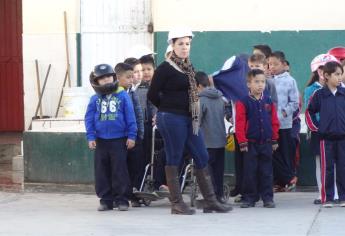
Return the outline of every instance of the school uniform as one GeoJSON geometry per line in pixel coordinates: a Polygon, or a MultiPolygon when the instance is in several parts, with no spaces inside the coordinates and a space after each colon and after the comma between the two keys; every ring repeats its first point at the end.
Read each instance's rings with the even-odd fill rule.
{"type": "Polygon", "coordinates": [[[321,169],[321,199],[322,203],[329,202],[334,200],[334,163],[336,166],[336,174],[338,193],[340,201],[345,201],[345,88],[338,86],[335,92],[330,91],[328,87],[324,87],[316,91],[311,98],[307,111],[307,115],[310,119],[309,122],[310,122],[309,126],[312,131],[318,132],[320,139],[321,169]],[[319,113],[319,121],[314,114],[319,113]]]}
{"type": "Polygon", "coordinates": [[[97,196],[100,198],[100,203],[105,205],[109,208],[113,208],[113,202],[118,205],[128,205],[128,200],[126,195],[128,191],[129,181],[129,177],[127,167],[127,154],[126,139],[136,140],[137,132],[137,127],[132,102],[126,91],[120,86],[117,91],[107,95],[93,95],[90,99],[85,116],[85,120],[86,136],[88,141],[96,141],[96,148],[94,157],[95,177],[95,188],[97,196]]]}
{"type": "Polygon", "coordinates": [[[270,98],[263,94],[260,99],[256,99],[252,94],[245,97],[236,103],[236,136],[240,147],[248,147],[248,152],[243,152],[243,170],[242,189],[243,201],[248,203],[254,205],[257,200],[258,196],[260,196],[264,203],[273,201],[273,178],[272,155],[272,144],[277,143],[278,139],[279,122],[277,116],[276,107],[270,98]]]}

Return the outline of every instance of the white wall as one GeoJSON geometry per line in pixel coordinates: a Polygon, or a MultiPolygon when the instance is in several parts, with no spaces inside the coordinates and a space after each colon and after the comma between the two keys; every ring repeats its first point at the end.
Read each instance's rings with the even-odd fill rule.
{"type": "Polygon", "coordinates": [[[324,1],[306,0],[289,0],[285,1],[269,0],[244,0],[240,1],[224,0],[201,1],[199,0],[153,0],[153,15],[155,31],[167,31],[172,27],[179,25],[187,25],[197,31],[249,31],[253,30],[258,31],[287,30],[341,30],[345,29],[344,18],[345,0],[324,1]]]}
{"type": "Polygon", "coordinates": [[[71,81],[74,86],[77,80],[76,71],[76,33],[79,32],[79,14],[79,0],[23,0],[23,61],[24,87],[25,127],[27,129],[34,114],[38,101],[36,81],[35,58],[39,61],[41,88],[43,87],[44,78],[49,64],[52,65],[46,88],[43,98],[43,115],[54,116],[57,107],[58,100],[66,69],[66,56],[64,32],[64,11],[67,11],[68,25],[68,30],[71,71],[71,81]]]}
{"type": "Polygon", "coordinates": [[[92,88],[89,84],[89,75],[96,64],[106,63],[115,66],[116,63],[121,62],[125,59],[131,47],[137,44],[142,44],[152,48],[152,35],[147,32],[147,27],[151,20],[151,5],[150,0],[100,0],[96,1],[92,0],[81,0],[81,13],[82,57],[82,84],[92,92],[92,88]]]}

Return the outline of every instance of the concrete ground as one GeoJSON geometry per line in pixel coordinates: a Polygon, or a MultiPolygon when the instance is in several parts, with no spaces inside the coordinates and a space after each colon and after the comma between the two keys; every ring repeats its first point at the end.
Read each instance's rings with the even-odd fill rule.
{"type": "Polygon", "coordinates": [[[97,212],[98,200],[94,194],[75,194],[31,192],[14,193],[1,191],[0,196],[0,236],[31,236],[80,235],[84,236],[93,235],[109,236],[146,235],[200,235],[239,235],[243,236],[248,235],[252,236],[259,235],[314,235],[345,235],[345,228],[343,223],[345,208],[337,207],[327,209],[311,204],[317,193],[296,192],[290,193],[279,193],[274,196],[278,208],[272,209],[263,208],[261,202],[256,208],[242,209],[235,205],[232,212],[224,214],[205,214],[198,210],[196,215],[189,216],[171,215],[168,200],[162,200],[151,203],[150,207],[132,208],[127,212],[112,211],[104,212],[97,212]]]}

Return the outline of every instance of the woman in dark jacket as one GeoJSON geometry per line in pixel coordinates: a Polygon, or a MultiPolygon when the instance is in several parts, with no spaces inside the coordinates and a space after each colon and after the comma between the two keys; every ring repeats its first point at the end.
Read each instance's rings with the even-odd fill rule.
{"type": "Polygon", "coordinates": [[[199,130],[199,100],[194,69],[189,59],[190,46],[193,35],[191,31],[181,28],[170,31],[168,37],[168,43],[172,45],[173,50],[170,57],[157,68],[154,74],[148,94],[148,99],[158,108],[157,119],[157,127],[162,136],[164,141],[167,163],[165,169],[167,181],[170,193],[170,200],[172,204],[171,214],[195,214],[194,210],[189,208],[182,198],[178,176],[178,167],[182,161],[184,146],[188,149],[195,162],[195,173],[200,190],[205,200],[204,207],[204,212],[227,212],[232,210],[232,206],[224,205],[217,201],[210,176],[208,170],[208,155],[201,132],[199,130]]]}

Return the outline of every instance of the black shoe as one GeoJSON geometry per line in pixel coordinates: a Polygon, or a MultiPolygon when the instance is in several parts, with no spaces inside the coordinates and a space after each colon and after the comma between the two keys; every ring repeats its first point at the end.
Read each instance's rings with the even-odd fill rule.
{"type": "Polygon", "coordinates": [[[312,202],[316,205],[320,205],[321,203],[321,199],[316,199],[312,202]]]}
{"type": "Polygon", "coordinates": [[[236,188],[232,189],[230,192],[230,196],[233,197],[234,197],[240,194],[239,190],[236,188]]]}
{"type": "Polygon", "coordinates": [[[263,206],[266,208],[275,208],[276,206],[274,202],[272,201],[267,201],[269,202],[264,202],[263,206]]]}
{"type": "Polygon", "coordinates": [[[242,208],[248,208],[255,207],[255,203],[245,202],[241,202],[243,203],[239,206],[242,208]]]}
{"type": "Polygon", "coordinates": [[[121,211],[128,211],[129,206],[126,204],[122,204],[121,202],[118,206],[118,210],[121,211]]]}
{"type": "Polygon", "coordinates": [[[99,211],[107,211],[112,210],[114,209],[105,204],[100,204],[100,206],[96,209],[99,211]]]}
{"type": "Polygon", "coordinates": [[[340,200],[338,199],[334,199],[333,203],[334,201],[334,204],[340,204],[340,200]]]}

